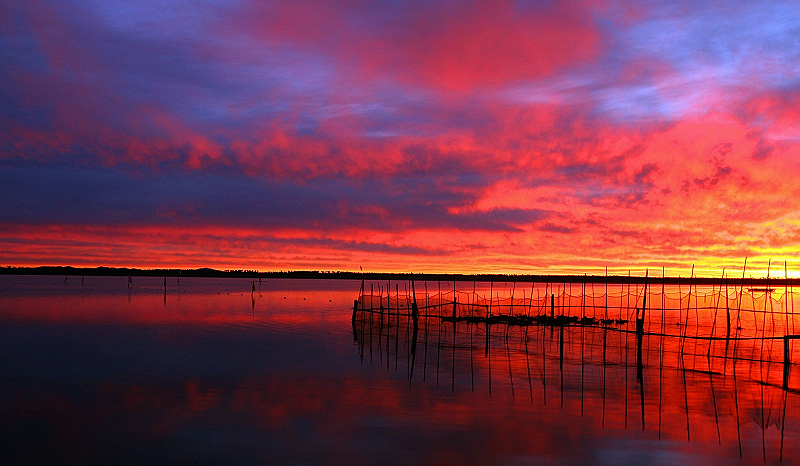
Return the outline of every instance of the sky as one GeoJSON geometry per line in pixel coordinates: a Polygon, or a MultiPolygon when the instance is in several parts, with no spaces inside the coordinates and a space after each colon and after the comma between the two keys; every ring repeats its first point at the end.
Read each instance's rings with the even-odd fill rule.
{"type": "Polygon", "coordinates": [[[354,270],[415,272],[588,273],[659,273],[718,276],[722,274],[753,274],[800,275],[800,68],[800,5],[792,1],[496,1],[326,1],[32,0],[0,4],[0,265],[50,265],[281,270],[354,270]]]}

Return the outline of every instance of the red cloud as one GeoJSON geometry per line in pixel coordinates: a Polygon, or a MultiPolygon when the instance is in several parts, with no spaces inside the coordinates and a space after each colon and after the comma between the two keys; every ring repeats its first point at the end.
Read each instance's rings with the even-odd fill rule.
{"type": "Polygon", "coordinates": [[[463,91],[485,87],[497,87],[544,76],[571,64],[593,59],[600,49],[601,35],[592,21],[591,8],[571,2],[556,2],[544,7],[520,8],[512,1],[452,5],[447,2],[427,2],[416,4],[399,4],[382,8],[364,4],[318,3],[291,1],[257,8],[259,15],[248,9],[245,17],[236,17],[231,20],[256,42],[285,45],[305,54],[324,53],[335,60],[347,79],[394,80],[418,86],[463,91]]]}

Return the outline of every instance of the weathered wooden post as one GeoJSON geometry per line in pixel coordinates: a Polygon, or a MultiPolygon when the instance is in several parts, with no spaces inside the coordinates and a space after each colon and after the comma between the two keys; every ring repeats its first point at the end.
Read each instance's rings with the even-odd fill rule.
{"type": "Polygon", "coordinates": [[[551,294],[551,304],[550,308],[551,312],[551,318],[554,318],[554,310],[555,306],[554,302],[555,302],[554,294],[551,294]]]}

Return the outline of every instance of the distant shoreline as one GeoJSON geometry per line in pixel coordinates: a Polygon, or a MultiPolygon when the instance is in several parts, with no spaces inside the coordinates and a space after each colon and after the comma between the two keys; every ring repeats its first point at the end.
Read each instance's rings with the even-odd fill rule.
{"type": "Polygon", "coordinates": [[[106,267],[86,268],[66,266],[14,267],[0,267],[0,275],[54,275],[77,276],[115,276],[249,278],[324,279],[360,280],[379,281],[389,280],[398,281],[407,281],[413,279],[417,281],[501,282],[540,283],[606,283],[613,284],[642,283],[646,282],[653,285],[664,284],[686,284],[709,285],[726,283],[730,286],[759,287],[776,287],[800,285],[800,278],[743,278],[728,277],[724,279],[717,277],[678,277],[602,275],[554,275],[532,274],[468,274],[446,273],[409,273],[310,271],[279,271],[263,272],[244,270],[220,270],[207,268],[193,269],[150,269],[106,267]]]}

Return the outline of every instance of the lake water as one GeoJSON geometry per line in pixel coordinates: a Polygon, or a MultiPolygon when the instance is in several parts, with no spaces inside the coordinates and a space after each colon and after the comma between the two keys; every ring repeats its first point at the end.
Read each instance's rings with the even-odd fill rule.
{"type": "MultiPolygon", "coordinates": [[[[781,341],[729,343],[645,335],[641,346],[626,328],[515,326],[447,321],[432,316],[445,310],[426,307],[416,333],[407,314],[359,312],[352,322],[353,300],[359,297],[360,281],[169,278],[156,278],[21,276],[0,276],[0,439],[5,463],[281,463],[673,464],[792,463],[800,460],[800,369],[784,370],[781,341]]],[[[675,322],[688,315],[707,330],[711,313],[690,303],[681,314],[647,323],[664,334],[688,332],[675,322]]],[[[794,328],[794,322],[757,313],[740,318],[741,334],[769,327],[776,332],[794,328]]],[[[516,304],[524,313],[546,312],[546,291],[536,288],[540,301],[516,304]]],[[[618,306],[622,293],[608,304],[593,301],[592,313],[628,314],[618,306]]],[[[476,292],[501,289],[508,296],[510,284],[476,284],[476,292]]],[[[452,290],[453,283],[427,284],[430,294],[452,290]]],[[[459,291],[472,292],[472,284],[458,284],[459,291]]],[[[725,329],[721,313],[712,323],[725,329]]],[[[402,294],[406,283],[390,286],[402,294]]],[[[754,309],[768,302],[750,301],[754,309]]],[[[585,300],[577,308],[587,314],[585,300]]]]}

